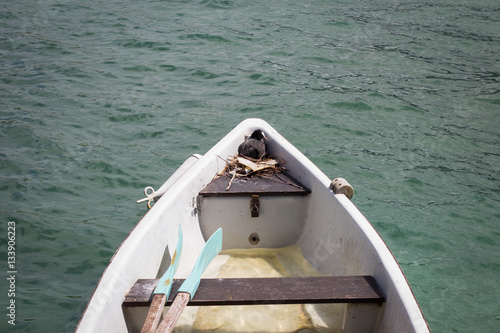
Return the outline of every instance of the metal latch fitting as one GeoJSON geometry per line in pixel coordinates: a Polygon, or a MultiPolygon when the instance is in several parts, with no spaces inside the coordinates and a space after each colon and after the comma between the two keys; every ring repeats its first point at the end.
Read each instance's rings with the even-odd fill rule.
{"type": "Polygon", "coordinates": [[[259,196],[257,195],[252,195],[251,201],[250,204],[251,216],[254,217],[259,217],[259,206],[260,208],[259,196]]]}

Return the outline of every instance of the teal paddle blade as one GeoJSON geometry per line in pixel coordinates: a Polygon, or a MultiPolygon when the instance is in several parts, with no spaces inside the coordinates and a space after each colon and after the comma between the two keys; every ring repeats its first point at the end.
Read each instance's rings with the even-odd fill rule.
{"type": "Polygon", "coordinates": [[[180,259],[182,251],[183,239],[181,225],[179,225],[178,230],[178,240],[177,244],[176,249],[172,257],[170,265],[164,275],[160,279],[154,291],[154,294],[165,294],[168,298],[171,291],[172,286],[173,282],[173,277],[177,269],[180,259]]]}
{"type": "Polygon", "coordinates": [[[179,292],[188,292],[191,296],[192,299],[200,283],[202,273],[204,272],[207,267],[217,254],[219,254],[222,248],[222,230],[220,227],[209,239],[204,246],[201,252],[191,273],[181,286],[179,289],[179,292]]]}

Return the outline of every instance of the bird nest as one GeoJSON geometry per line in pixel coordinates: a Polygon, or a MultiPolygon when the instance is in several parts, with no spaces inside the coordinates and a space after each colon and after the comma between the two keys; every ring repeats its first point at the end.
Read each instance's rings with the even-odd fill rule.
{"type": "Polygon", "coordinates": [[[235,178],[246,179],[254,177],[259,177],[272,178],[285,170],[283,166],[286,162],[282,159],[272,158],[267,158],[255,159],[240,155],[236,155],[227,159],[228,160],[223,159],[226,163],[226,167],[213,178],[215,179],[224,176],[230,178],[229,184],[226,190],[228,190],[235,178]]]}

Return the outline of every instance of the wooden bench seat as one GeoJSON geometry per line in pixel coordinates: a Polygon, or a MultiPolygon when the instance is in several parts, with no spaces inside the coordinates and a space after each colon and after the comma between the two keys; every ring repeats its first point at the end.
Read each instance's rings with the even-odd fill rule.
{"type": "MultiPolygon", "coordinates": [[[[187,305],[196,306],[235,305],[272,304],[338,303],[383,303],[385,299],[374,278],[370,276],[334,276],[332,277],[294,277],[272,278],[237,278],[215,279],[202,279],[199,287],[194,297],[187,305]]],[[[123,303],[123,307],[130,307],[149,306],[152,299],[152,293],[158,280],[152,279],[139,279],[126,296],[123,303]]],[[[170,305],[183,280],[174,280],[172,291],[166,305],[170,305]]]]}
{"type": "Polygon", "coordinates": [[[259,176],[247,178],[242,178],[236,177],[233,181],[229,175],[220,176],[207,185],[199,194],[204,197],[219,196],[237,196],[260,195],[274,196],[301,195],[306,195],[312,192],[286,173],[280,173],[271,176],[261,177],[259,176]]]}

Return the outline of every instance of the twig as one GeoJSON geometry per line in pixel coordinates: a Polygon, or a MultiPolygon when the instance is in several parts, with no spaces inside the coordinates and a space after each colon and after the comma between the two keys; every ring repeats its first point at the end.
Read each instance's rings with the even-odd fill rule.
{"type": "Polygon", "coordinates": [[[236,176],[236,171],[233,175],[233,176],[229,182],[228,187],[227,185],[226,191],[229,190],[229,189],[232,184],[232,183],[236,176]]]}
{"type": "Polygon", "coordinates": [[[277,161],[275,164],[258,170],[248,169],[248,166],[244,164],[238,159],[243,156],[239,155],[233,156],[228,159],[224,159],[218,155],[215,156],[226,162],[224,169],[215,175],[213,179],[214,180],[222,176],[230,176],[231,178],[227,187],[226,190],[230,188],[233,182],[236,177],[243,178],[259,177],[263,177],[272,179],[272,175],[276,175],[286,170],[281,165],[286,163],[283,158],[257,159],[252,159],[247,157],[243,157],[246,159],[257,164],[265,162],[271,160],[277,161]]]}

